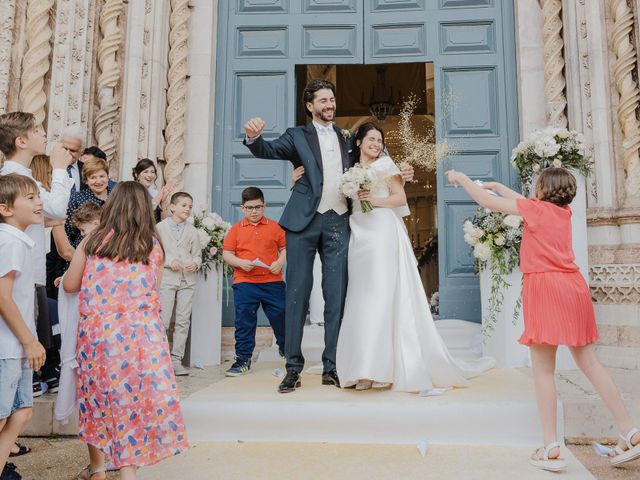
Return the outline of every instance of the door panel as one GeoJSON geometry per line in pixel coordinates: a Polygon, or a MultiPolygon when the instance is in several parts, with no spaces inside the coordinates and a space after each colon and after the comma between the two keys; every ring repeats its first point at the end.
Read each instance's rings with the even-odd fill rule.
{"type": "MultiPolygon", "coordinates": [[[[261,116],[266,122],[265,138],[273,139],[295,124],[296,99],[295,64],[363,64],[414,62],[435,62],[435,76],[437,137],[451,144],[456,153],[442,161],[438,175],[438,212],[441,315],[445,318],[459,318],[480,321],[479,282],[473,270],[473,259],[462,237],[461,223],[474,212],[476,206],[464,192],[444,183],[442,170],[453,168],[467,172],[474,178],[512,183],[513,173],[508,162],[510,148],[518,141],[516,100],[513,3],[490,0],[230,0],[219,3],[216,116],[213,207],[225,218],[235,221],[241,217],[239,208],[241,191],[251,184],[263,188],[269,208],[266,215],[278,219],[289,196],[290,167],[287,162],[254,160],[242,143],[244,121],[253,116],[261,116]]],[[[234,314],[228,309],[224,314],[225,325],[232,324],[234,314]]]]}
{"type": "Polygon", "coordinates": [[[508,161],[510,149],[517,143],[517,109],[514,103],[507,104],[507,97],[515,103],[515,62],[512,2],[494,2],[490,0],[439,0],[438,27],[439,46],[436,58],[436,117],[440,128],[437,133],[440,141],[446,139],[456,153],[443,161],[439,169],[438,182],[438,223],[444,228],[439,228],[440,312],[442,317],[481,321],[478,277],[474,271],[474,263],[469,247],[463,240],[462,223],[474,213],[477,206],[464,191],[447,184],[442,172],[453,168],[467,173],[472,179],[495,180],[508,184],[512,183],[511,169],[508,161]]]}

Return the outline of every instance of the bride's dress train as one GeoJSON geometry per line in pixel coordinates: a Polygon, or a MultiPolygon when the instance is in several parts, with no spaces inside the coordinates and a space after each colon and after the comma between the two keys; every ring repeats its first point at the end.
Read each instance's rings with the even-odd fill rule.
{"type": "MultiPolygon", "coordinates": [[[[343,387],[355,385],[359,379],[368,379],[383,383],[391,383],[393,390],[411,392],[427,391],[437,387],[460,387],[468,385],[468,379],[494,366],[495,360],[487,358],[457,363],[450,354],[435,326],[418,271],[414,253],[402,219],[408,209],[375,208],[371,212],[363,213],[357,200],[350,220],[351,234],[348,261],[349,280],[342,323],[337,346],[337,372],[343,387]]],[[[383,157],[373,162],[372,167],[381,179],[401,173],[389,157],[383,157]]],[[[384,181],[372,194],[376,196],[389,196],[389,191],[384,181]]]]}

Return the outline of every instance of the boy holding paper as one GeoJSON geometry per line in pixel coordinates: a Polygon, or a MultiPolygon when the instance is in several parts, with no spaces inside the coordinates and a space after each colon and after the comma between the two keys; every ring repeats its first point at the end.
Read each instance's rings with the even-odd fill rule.
{"type": "Polygon", "coordinates": [[[243,190],[241,208],[245,218],[232,226],[224,241],[223,259],[234,268],[235,342],[236,361],[226,372],[226,376],[235,377],[249,372],[254,348],[257,323],[257,310],[261,305],[273,329],[281,356],[284,350],[285,286],[282,275],[282,269],[286,260],[285,239],[284,231],[277,222],[264,216],[265,205],[263,192],[255,187],[249,187],[243,190]]]}

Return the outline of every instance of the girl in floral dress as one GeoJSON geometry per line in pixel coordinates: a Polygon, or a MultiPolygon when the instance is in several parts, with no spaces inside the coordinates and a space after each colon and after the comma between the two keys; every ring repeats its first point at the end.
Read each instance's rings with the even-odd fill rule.
{"type": "Polygon", "coordinates": [[[89,479],[104,478],[104,455],[120,470],[121,479],[134,479],[138,467],[154,464],[188,448],[178,392],[170,359],[168,344],[160,317],[160,305],[158,293],[163,262],[163,249],[155,233],[155,226],[150,198],[145,188],[137,182],[121,182],[113,191],[104,207],[100,224],[94,233],[78,246],[64,280],[64,288],[68,293],[80,291],[80,318],[77,343],[79,416],[79,437],[90,446],[89,479]]]}
{"type": "Polygon", "coordinates": [[[536,198],[528,199],[499,183],[485,182],[482,187],[475,184],[464,174],[453,170],[446,172],[449,182],[461,186],[483,207],[494,211],[523,216],[524,222],[520,260],[523,277],[523,295],[524,331],[519,341],[530,348],[535,389],[544,438],[544,446],[533,453],[529,463],[538,468],[551,471],[560,471],[567,468],[566,462],[560,458],[560,445],[556,437],[557,397],[554,375],[557,345],[567,345],[577,365],[592,383],[611,412],[619,430],[621,439],[610,460],[613,467],[640,458],[640,431],[634,424],[611,377],[597,357],[593,343],[599,338],[589,287],[574,261],[575,257],[572,247],[571,210],[569,205],[577,193],[576,178],[567,169],[551,167],[541,173],[536,184],[536,198]],[[499,196],[490,195],[486,189],[496,192],[499,196]]]}

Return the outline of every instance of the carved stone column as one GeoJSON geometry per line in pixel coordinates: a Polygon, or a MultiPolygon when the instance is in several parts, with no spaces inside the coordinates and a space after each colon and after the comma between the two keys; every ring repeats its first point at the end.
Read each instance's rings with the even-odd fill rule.
{"type": "MultiPolygon", "coordinates": [[[[53,61],[49,95],[48,137],[56,142],[67,125],[79,125],[90,132],[88,115],[92,104],[90,95],[94,54],[95,12],[96,0],[57,0],[56,11],[56,25],[53,49],[53,61]]],[[[86,140],[90,140],[88,134],[86,140]]]]}
{"type": "Polygon", "coordinates": [[[169,62],[167,102],[168,102],[166,114],[167,119],[165,157],[166,164],[164,172],[165,182],[174,182],[173,192],[178,191],[183,188],[185,161],[184,156],[185,140],[186,112],[187,80],[188,63],[187,65],[189,32],[188,25],[190,15],[189,0],[171,0],[170,30],[169,37],[169,62]]]}
{"type": "Polygon", "coordinates": [[[545,61],[544,73],[545,83],[545,94],[547,105],[547,119],[549,124],[557,126],[567,126],[567,119],[565,113],[567,103],[565,95],[565,78],[563,72],[565,65],[563,53],[564,44],[562,34],[563,27],[562,16],[562,0],[540,0],[543,14],[544,57],[545,61]]]}
{"type": "Polygon", "coordinates": [[[99,107],[94,120],[94,132],[98,145],[107,155],[112,170],[117,170],[118,162],[116,134],[119,128],[119,107],[117,99],[116,89],[119,84],[121,72],[118,60],[118,52],[120,48],[122,37],[120,21],[124,11],[124,0],[105,0],[100,13],[99,22],[102,37],[99,42],[97,50],[99,74],[96,88],[99,107]]]}
{"type": "Polygon", "coordinates": [[[15,14],[16,0],[5,0],[0,3],[0,114],[7,113],[7,107],[9,91],[10,76],[11,56],[15,18],[15,14]]]}
{"type": "Polygon", "coordinates": [[[634,24],[634,16],[633,11],[626,0],[610,0],[609,5],[613,18],[613,28],[611,38],[611,47],[615,54],[614,77],[615,84],[620,97],[617,112],[618,120],[623,136],[623,162],[625,173],[625,203],[640,203],[640,160],[639,156],[640,144],[640,123],[638,119],[638,108],[640,104],[640,91],[634,74],[637,66],[637,55],[635,47],[631,40],[634,24]]]}
{"type": "Polygon", "coordinates": [[[49,56],[51,52],[51,44],[52,30],[49,24],[49,13],[54,4],[54,0],[29,0],[27,7],[26,39],[28,48],[24,57],[23,62],[19,100],[20,109],[35,114],[36,124],[42,126],[46,116],[45,108],[47,97],[44,87],[45,78],[50,68],[49,56]]]}

